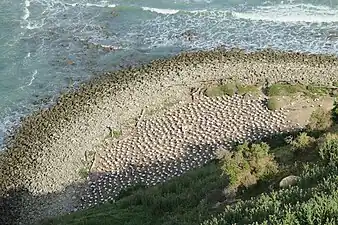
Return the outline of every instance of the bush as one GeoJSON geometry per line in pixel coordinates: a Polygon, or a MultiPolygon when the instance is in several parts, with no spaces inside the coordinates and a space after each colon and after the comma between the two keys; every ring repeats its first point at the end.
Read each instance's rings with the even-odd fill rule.
{"type": "Polygon", "coordinates": [[[118,138],[122,135],[122,131],[120,130],[113,130],[112,133],[112,137],[117,139],[118,138]]]}
{"type": "Polygon", "coordinates": [[[225,95],[232,96],[235,94],[236,90],[236,85],[232,83],[228,83],[223,85],[222,84],[221,89],[225,95]]]}
{"type": "Polygon", "coordinates": [[[338,106],[337,99],[335,99],[334,102],[332,112],[332,118],[335,123],[338,123],[338,106]]]}
{"type": "Polygon", "coordinates": [[[290,85],[292,84],[272,84],[269,88],[268,86],[267,95],[270,96],[288,96],[292,95],[296,93],[300,93],[306,91],[306,87],[302,85],[298,84],[290,85]]]}
{"type": "Polygon", "coordinates": [[[257,85],[244,85],[238,84],[237,86],[238,94],[242,95],[248,93],[254,94],[258,94],[259,93],[259,89],[257,85]]]}
{"type": "Polygon", "coordinates": [[[79,172],[78,171],[80,177],[84,179],[88,177],[89,173],[90,172],[88,168],[83,167],[83,168],[80,169],[79,172]]]}
{"type": "Polygon", "coordinates": [[[306,150],[312,147],[313,147],[314,143],[315,143],[316,139],[310,136],[308,136],[306,132],[303,132],[299,134],[296,139],[291,141],[291,144],[290,142],[293,151],[301,151],[306,150]]]}
{"type": "Polygon", "coordinates": [[[322,131],[328,129],[332,124],[332,113],[329,111],[327,111],[322,108],[318,108],[311,114],[308,125],[307,126],[308,129],[314,131],[322,131]]]}
{"type": "Polygon", "coordinates": [[[272,174],[277,173],[277,165],[274,159],[269,153],[269,147],[266,143],[256,144],[252,144],[250,148],[248,143],[244,143],[244,144],[237,146],[236,151],[227,153],[224,158],[222,168],[223,174],[228,176],[231,187],[236,188],[240,186],[248,187],[254,184],[256,184],[259,179],[263,179],[272,174]]]}
{"type": "Polygon", "coordinates": [[[275,97],[270,97],[267,102],[267,106],[269,110],[277,110],[281,108],[280,105],[280,104],[277,98],[275,97]]]}
{"type": "Polygon", "coordinates": [[[338,164],[338,135],[336,134],[329,133],[322,137],[319,142],[318,149],[320,157],[325,163],[330,164],[338,164]]]}
{"type": "Polygon", "coordinates": [[[328,87],[322,86],[309,85],[307,86],[306,87],[307,92],[303,94],[307,94],[305,95],[312,97],[324,96],[328,94],[329,94],[330,90],[329,91],[328,87]]]}
{"type": "Polygon", "coordinates": [[[236,85],[233,83],[226,83],[226,84],[214,86],[208,87],[205,93],[207,97],[212,97],[225,95],[232,96],[235,94],[236,90],[236,85]]]}

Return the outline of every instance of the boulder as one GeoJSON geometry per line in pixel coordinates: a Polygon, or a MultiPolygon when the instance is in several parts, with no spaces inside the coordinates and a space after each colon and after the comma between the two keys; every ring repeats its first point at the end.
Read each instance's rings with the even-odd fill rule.
{"type": "Polygon", "coordinates": [[[287,187],[295,185],[300,179],[300,177],[298,176],[297,176],[292,175],[288,176],[284,178],[280,181],[279,186],[282,188],[287,188],[287,187]]]}

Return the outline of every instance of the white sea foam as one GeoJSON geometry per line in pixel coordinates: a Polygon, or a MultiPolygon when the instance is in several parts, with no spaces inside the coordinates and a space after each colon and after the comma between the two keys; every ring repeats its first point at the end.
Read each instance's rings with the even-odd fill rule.
{"type": "Polygon", "coordinates": [[[287,4],[287,5],[282,4],[275,6],[264,6],[258,7],[248,12],[232,12],[232,15],[236,18],[246,19],[251,20],[259,21],[260,20],[264,21],[285,22],[304,22],[319,23],[328,22],[326,23],[334,22],[338,22],[338,10],[334,9],[324,6],[316,6],[309,4],[303,4],[291,5],[287,4]]]}
{"type": "Polygon", "coordinates": [[[30,16],[30,12],[28,7],[30,6],[30,1],[29,0],[25,0],[24,14],[22,18],[26,21],[29,17],[30,16]]]}
{"type": "Polygon", "coordinates": [[[37,75],[37,70],[34,70],[33,74],[32,75],[31,79],[28,85],[26,86],[30,86],[34,80],[35,78],[36,73],[37,75]]]}
{"type": "Polygon", "coordinates": [[[36,74],[38,73],[37,70],[34,70],[34,71],[31,76],[31,78],[28,84],[26,85],[24,85],[20,87],[18,88],[23,90],[24,88],[29,86],[32,85],[32,84],[35,79],[36,74]]]}
{"type": "Polygon", "coordinates": [[[25,57],[25,59],[28,58],[30,58],[31,54],[29,51],[25,57]]]}
{"type": "Polygon", "coordinates": [[[29,8],[31,5],[31,4],[30,0],[25,0],[24,5],[25,5],[24,8],[24,15],[22,17],[23,21],[22,21],[24,25],[21,26],[21,28],[25,28],[30,30],[42,27],[44,25],[42,24],[32,24],[32,21],[30,19],[30,14],[31,16],[29,9],[29,8]]]}
{"type": "Polygon", "coordinates": [[[89,7],[107,7],[112,8],[116,7],[116,4],[103,4],[105,3],[101,4],[96,4],[90,3],[86,3],[86,6],[89,7]]]}
{"type": "Polygon", "coordinates": [[[180,12],[193,13],[223,13],[227,15],[231,15],[235,18],[251,20],[257,21],[262,20],[262,21],[283,22],[310,22],[314,23],[331,22],[338,22],[338,10],[330,8],[326,6],[317,6],[309,4],[279,4],[281,5],[267,6],[263,6],[257,7],[249,11],[244,12],[240,12],[223,10],[213,9],[189,10],[167,9],[145,7],[141,7],[143,10],[148,11],[155,12],[159,14],[176,14],[180,12]]]}
{"type": "Polygon", "coordinates": [[[161,14],[175,14],[179,12],[181,10],[173,9],[165,9],[155,8],[145,7],[141,7],[143,10],[148,11],[155,12],[161,14]]]}

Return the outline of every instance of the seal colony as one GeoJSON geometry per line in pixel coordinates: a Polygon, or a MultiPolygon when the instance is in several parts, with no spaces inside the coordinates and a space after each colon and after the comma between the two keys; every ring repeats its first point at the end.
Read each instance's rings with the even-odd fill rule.
{"type": "Polygon", "coordinates": [[[183,53],[170,59],[156,60],[148,64],[111,73],[106,73],[84,84],[77,90],[61,95],[54,106],[34,113],[24,118],[19,126],[6,141],[6,151],[1,155],[0,174],[0,194],[5,199],[10,199],[10,193],[19,193],[24,190],[25,194],[20,195],[19,204],[9,213],[24,222],[30,223],[47,216],[53,216],[72,211],[79,205],[82,193],[77,186],[83,187],[84,181],[79,175],[79,170],[83,168],[86,152],[91,151],[98,152],[102,160],[95,160],[96,170],[103,172],[121,167],[121,171],[111,172],[107,175],[103,174],[97,181],[93,181],[84,198],[84,206],[107,200],[107,194],[114,193],[114,188],[107,188],[115,184],[121,184],[121,188],[133,183],[127,179],[122,184],[120,179],[114,179],[112,174],[119,173],[118,177],[125,177],[125,173],[130,173],[140,181],[142,176],[150,184],[164,181],[168,178],[202,164],[213,158],[215,149],[220,146],[225,147],[233,141],[247,138],[258,139],[250,132],[252,128],[260,126],[263,121],[267,122],[258,134],[263,135],[289,129],[295,126],[284,120],[282,112],[269,113],[263,110],[262,100],[245,100],[238,96],[231,98],[201,99],[200,103],[191,104],[191,88],[197,88],[211,81],[235,80],[243,84],[260,84],[264,86],[281,81],[295,83],[331,85],[338,80],[338,59],[334,56],[290,53],[268,50],[252,53],[236,50],[228,51],[217,49],[212,51],[183,53]],[[143,108],[155,109],[159,106],[168,104],[168,102],[182,106],[181,110],[160,118],[141,121],[136,127],[130,125],[139,118],[143,108]],[[144,165],[150,170],[148,164],[157,164],[157,172],[138,169],[136,165],[144,157],[132,157],[141,148],[149,148],[144,165]],[[121,129],[125,134],[120,141],[112,144],[102,144],[108,132],[107,127],[116,130],[121,129]],[[183,119],[193,124],[208,115],[212,122],[204,127],[189,129],[182,128],[183,119]],[[252,117],[239,123],[245,117],[239,111],[237,116],[231,113],[233,109],[240,109],[248,106],[247,113],[255,112],[252,117]],[[236,124],[237,131],[225,133],[226,124],[219,121],[223,119],[236,124]],[[200,146],[215,138],[214,147],[206,150],[200,146]],[[163,164],[156,162],[156,156],[162,147],[163,164]],[[146,138],[156,137],[156,141],[167,140],[162,145],[146,138]],[[229,137],[229,142],[216,142],[223,137],[229,137]],[[168,141],[168,134],[179,136],[168,141]],[[155,136],[162,132],[163,140],[155,136]],[[209,109],[217,111],[202,114],[209,109]],[[229,106],[229,110],[223,113],[225,106],[229,106]],[[134,153],[121,150],[134,149],[134,153]],[[195,140],[201,138],[201,143],[195,140]],[[197,158],[194,163],[194,153],[197,158]],[[168,125],[163,125],[166,120],[168,125]],[[160,167],[165,164],[170,166],[160,167]]]}

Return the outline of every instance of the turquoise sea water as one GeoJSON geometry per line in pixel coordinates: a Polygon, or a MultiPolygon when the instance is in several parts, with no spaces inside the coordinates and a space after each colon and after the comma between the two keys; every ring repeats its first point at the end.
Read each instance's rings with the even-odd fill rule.
{"type": "Polygon", "coordinates": [[[17,124],[21,117],[52,102],[60,91],[87,79],[102,71],[115,70],[122,66],[145,62],[155,58],[173,55],[185,50],[208,49],[222,45],[227,48],[240,47],[252,51],[267,47],[305,52],[338,53],[338,0],[287,1],[201,0],[46,0],[1,0],[0,6],[0,145],[6,132],[17,124]],[[192,34],[192,38],[188,39],[183,36],[184,32],[192,34]]]}

